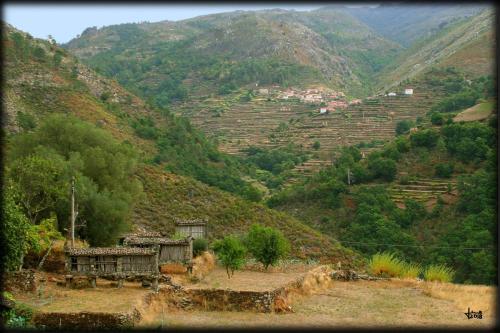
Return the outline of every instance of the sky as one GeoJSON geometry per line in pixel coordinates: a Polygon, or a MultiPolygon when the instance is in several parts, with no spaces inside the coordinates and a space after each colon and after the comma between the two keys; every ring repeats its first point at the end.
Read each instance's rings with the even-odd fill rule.
{"type": "Polygon", "coordinates": [[[175,21],[202,15],[239,10],[257,10],[273,8],[294,9],[298,11],[314,10],[326,4],[293,4],[287,5],[282,3],[272,4],[211,4],[207,3],[186,5],[175,4],[139,5],[132,4],[122,5],[94,5],[20,4],[6,2],[3,9],[4,20],[16,28],[29,33],[33,36],[39,38],[47,38],[49,34],[59,43],[65,43],[75,37],[88,27],[95,26],[99,27],[123,23],[132,23],[144,21],[155,22],[166,20],[175,21]]]}

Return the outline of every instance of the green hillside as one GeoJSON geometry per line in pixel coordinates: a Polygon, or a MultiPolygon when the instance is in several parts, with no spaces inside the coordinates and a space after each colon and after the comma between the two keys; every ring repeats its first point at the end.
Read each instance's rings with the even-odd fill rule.
{"type": "Polygon", "coordinates": [[[359,149],[353,146],[343,148],[333,156],[333,165],[322,169],[276,193],[267,200],[269,206],[291,214],[324,233],[336,237],[343,245],[350,246],[367,255],[388,250],[396,252],[409,260],[424,264],[439,262],[453,267],[457,271],[456,282],[493,284],[496,278],[495,221],[496,212],[497,115],[493,114],[479,122],[453,122],[455,115],[473,104],[478,103],[495,95],[493,81],[487,78],[478,79],[470,85],[445,71],[436,70],[429,77],[450,87],[454,81],[456,91],[430,108],[423,121],[409,133],[414,123],[405,120],[398,123],[397,130],[399,135],[378,149],[364,156],[359,149]]]}
{"type": "Polygon", "coordinates": [[[295,85],[325,84],[334,88],[365,95],[370,92],[372,76],[401,49],[397,44],[386,40],[378,35],[365,25],[347,14],[334,11],[297,12],[281,10],[248,11],[209,15],[176,22],[166,22],[116,25],[97,29],[88,29],[79,37],[66,44],[65,48],[107,76],[116,78],[120,83],[145,98],[153,98],[157,104],[162,105],[199,95],[227,93],[239,87],[258,83],[262,85],[278,84],[286,86],[295,85]]]}
{"type": "Polygon", "coordinates": [[[55,215],[61,233],[67,225],[69,176],[76,174],[77,200],[80,204],[80,215],[88,224],[77,232],[93,244],[109,244],[119,231],[129,227],[171,231],[174,218],[209,218],[212,238],[224,236],[229,231],[240,232],[254,222],[275,226],[283,231],[293,243],[293,256],[304,258],[310,256],[327,261],[340,260],[356,265],[360,264],[359,256],[290,216],[251,202],[216,188],[232,184],[231,176],[245,186],[238,169],[246,167],[217,151],[216,146],[190,125],[186,120],[149,106],[140,99],[122,88],[114,81],[103,78],[77,61],[74,57],[49,42],[37,39],[6,25],[2,42],[6,51],[5,65],[7,78],[3,103],[6,111],[6,183],[13,185],[14,195],[22,212],[28,214],[26,202],[22,198],[35,198],[39,212],[30,215],[36,223],[55,215]],[[225,174],[224,181],[211,186],[189,177],[199,165],[225,174]],[[114,193],[114,189],[133,184],[140,186],[114,193]],[[185,149],[187,156],[175,155],[179,148],[185,149]],[[22,183],[25,174],[32,182],[22,183]],[[122,151],[112,159],[113,150],[122,151]],[[114,229],[108,233],[107,228],[114,225],[114,229]],[[35,195],[35,189],[41,189],[41,193],[35,195]]]}

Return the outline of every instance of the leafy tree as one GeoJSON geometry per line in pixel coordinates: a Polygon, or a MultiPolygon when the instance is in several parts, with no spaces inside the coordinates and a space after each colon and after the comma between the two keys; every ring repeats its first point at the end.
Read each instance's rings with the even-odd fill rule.
{"type": "Polygon", "coordinates": [[[454,169],[454,165],[451,163],[440,163],[435,165],[435,174],[437,177],[444,178],[450,178],[453,173],[454,169]]]}
{"type": "Polygon", "coordinates": [[[61,230],[66,227],[69,220],[69,193],[71,176],[75,176],[76,195],[79,211],[78,218],[85,223],[85,228],[80,231],[80,236],[86,238],[91,245],[101,245],[112,244],[119,233],[129,227],[128,217],[134,203],[142,193],[142,184],[133,177],[137,161],[137,154],[129,145],[119,143],[108,133],[76,118],[57,114],[46,118],[34,132],[19,134],[13,137],[10,143],[11,148],[8,155],[7,174],[13,183],[13,188],[18,192],[18,201],[34,224],[56,212],[58,222],[65,221],[57,226],[61,230]]]}
{"type": "Polygon", "coordinates": [[[266,270],[271,265],[275,265],[279,259],[285,256],[290,250],[290,245],[289,243],[279,230],[274,229],[270,227],[265,227],[258,224],[253,224],[250,229],[245,239],[246,247],[258,262],[261,262],[266,270]]]}
{"type": "Polygon", "coordinates": [[[313,149],[318,150],[320,147],[320,143],[319,141],[315,141],[313,144],[313,149]]]}
{"type": "Polygon", "coordinates": [[[214,242],[212,247],[217,256],[218,259],[226,269],[226,272],[229,279],[233,275],[235,270],[237,270],[243,266],[245,257],[246,250],[244,246],[239,239],[232,235],[228,235],[221,240],[218,240],[214,242]]]}
{"type": "Polygon", "coordinates": [[[4,193],[3,210],[2,215],[3,227],[3,231],[2,235],[3,239],[2,243],[3,252],[2,267],[3,271],[11,271],[19,269],[22,265],[24,256],[30,248],[38,246],[36,234],[32,229],[32,226],[29,221],[23,213],[21,209],[15,202],[14,197],[14,193],[11,187],[8,187],[4,193]]]}
{"type": "Polygon", "coordinates": [[[424,147],[431,148],[435,146],[436,145],[439,138],[439,133],[434,130],[430,129],[424,129],[426,130],[421,130],[411,134],[410,139],[413,146],[418,147],[424,147]]]}
{"type": "Polygon", "coordinates": [[[431,114],[431,123],[434,125],[443,125],[444,121],[444,118],[442,114],[435,112],[431,114]]]}
{"type": "Polygon", "coordinates": [[[394,160],[380,157],[373,159],[369,160],[368,165],[369,170],[372,172],[374,178],[380,178],[387,181],[392,181],[395,177],[397,172],[397,168],[396,164],[394,160]]]}
{"type": "Polygon", "coordinates": [[[405,134],[409,132],[409,131],[414,125],[414,123],[412,121],[408,120],[401,120],[403,121],[398,121],[396,125],[396,134],[399,135],[405,134]]]}

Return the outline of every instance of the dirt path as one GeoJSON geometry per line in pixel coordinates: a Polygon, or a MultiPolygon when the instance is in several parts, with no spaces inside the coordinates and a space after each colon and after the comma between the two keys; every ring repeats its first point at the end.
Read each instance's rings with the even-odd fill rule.
{"type": "Polygon", "coordinates": [[[495,322],[492,309],[483,313],[483,319],[472,319],[468,320],[464,313],[468,309],[461,309],[453,300],[439,299],[427,296],[423,289],[412,283],[400,281],[374,281],[359,281],[355,282],[337,282],[330,288],[311,296],[297,296],[293,303],[294,313],[286,314],[273,314],[242,312],[217,312],[183,311],[175,309],[169,309],[140,323],[141,326],[154,327],[464,327],[479,328],[492,327],[495,322]]]}

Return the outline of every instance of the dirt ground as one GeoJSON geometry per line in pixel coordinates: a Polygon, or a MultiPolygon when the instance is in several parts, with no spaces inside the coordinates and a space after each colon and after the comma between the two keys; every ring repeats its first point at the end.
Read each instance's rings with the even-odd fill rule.
{"type": "Polygon", "coordinates": [[[305,272],[291,272],[287,273],[283,272],[276,272],[242,271],[236,271],[234,275],[229,279],[224,268],[217,267],[202,280],[196,283],[191,283],[187,281],[183,281],[183,284],[187,287],[193,289],[209,289],[213,288],[218,289],[226,289],[246,291],[262,291],[273,290],[283,286],[296,280],[305,274],[305,272]]]}
{"type": "Polygon", "coordinates": [[[102,312],[111,313],[132,311],[134,308],[151,289],[143,288],[140,282],[124,282],[123,288],[119,289],[111,285],[111,281],[99,279],[97,281],[97,288],[75,289],[71,289],[59,286],[54,282],[47,281],[36,293],[12,293],[15,299],[32,307],[36,310],[44,312],[102,312]]]}
{"type": "Polygon", "coordinates": [[[442,295],[437,295],[436,290],[444,289],[439,287],[429,288],[426,283],[421,283],[402,281],[357,281],[355,282],[336,282],[329,288],[310,296],[296,296],[292,304],[293,313],[281,314],[274,314],[243,312],[217,312],[185,311],[170,309],[160,312],[155,316],[150,316],[139,324],[144,327],[185,327],[286,327],[330,327],[339,328],[386,327],[390,328],[399,327],[453,327],[490,328],[495,324],[494,307],[486,304],[494,304],[496,292],[495,288],[487,287],[487,292],[476,294],[476,304],[482,304],[483,308],[476,308],[471,304],[471,310],[482,310],[484,319],[467,319],[464,313],[468,311],[452,299],[465,292],[459,286],[454,288],[453,292],[448,292],[446,286],[442,295]]]}

